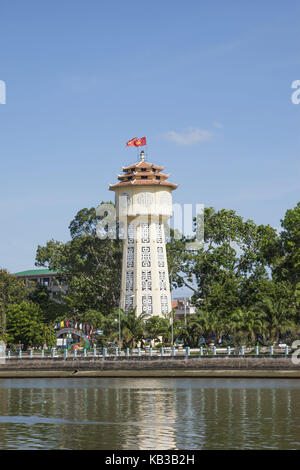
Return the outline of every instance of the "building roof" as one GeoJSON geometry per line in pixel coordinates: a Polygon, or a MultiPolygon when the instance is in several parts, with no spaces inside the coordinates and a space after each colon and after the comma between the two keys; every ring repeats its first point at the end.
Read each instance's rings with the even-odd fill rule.
{"type": "Polygon", "coordinates": [[[165,168],[154,164],[140,160],[135,163],[127,167],[122,167],[122,169],[124,172],[132,170],[137,168],[141,168],[154,169],[160,171],[161,171],[165,168]]]}
{"type": "Polygon", "coordinates": [[[48,275],[52,275],[57,274],[56,271],[51,270],[47,269],[38,269],[34,270],[29,270],[16,273],[14,274],[17,276],[23,277],[24,276],[35,276],[48,275]]]}
{"type": "Polygon", "coordinates": [[[178,187],[178,185],[167,181],[168,177],[169,176],[160,172],[165,168],[152,163],[144,161],[144,154],[142,150],[141,154],[141,160],[132,165],[122,168],[123,174],[118,176],[119,182],[109,186],[109,189],[114,191],[117,187],[126,187],[134,185],[143,186],[164,186],[169,187],[173,190],[178,187]]]}

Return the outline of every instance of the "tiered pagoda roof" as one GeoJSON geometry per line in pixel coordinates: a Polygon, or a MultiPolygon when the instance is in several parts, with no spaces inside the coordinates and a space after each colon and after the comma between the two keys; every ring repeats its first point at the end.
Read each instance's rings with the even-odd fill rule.
{"type": "Polygon", "coordinates": [[[124,174],[118,175],[119,182],[111,185],[109,187],[110,190],[114,190],[119,187],[123,187],[135,185],[150,186],[157,185],[171,187],[174,191],[179,185],[167,181],[169,175],[160,172],[165,168],[154,164],[144,161],[144,153],[142,150],[141,155],[141,160],[132,165],[122,168],[124,174]]]}

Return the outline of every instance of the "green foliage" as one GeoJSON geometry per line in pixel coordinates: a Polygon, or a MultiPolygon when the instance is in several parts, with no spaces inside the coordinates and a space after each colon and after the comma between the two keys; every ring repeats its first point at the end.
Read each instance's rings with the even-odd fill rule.
{"type": "Polygon", "coordinates": [[[274,269],[274,277],[277,279],[281,279],[289,281],[295,290],[297,285],[300,283],[300,201],[295,207],[295,208],[287,210],[284,218],[281,223],[283,229],[280,234],[281,248],[281,257],[274,269]]]}
{"type": "Polygon", "coordinates": [[[121,335],[122,343],[124,347],[135,347],[139,342],[143,342],[144,338],[145,330],[145,322],[146,316],[142,314],[137,317],[135,310],[130,310],[127,312],[122,312],[121,323],[121,335]]]}
{"type": "Polygon", "coordinates": [[[170,332],[170,323],[168,319],[157,316],[153,316],[146,320],[145,325],[145,334],[146,338],[156,342],[162,341],[163,342],[169,342],[171,337],[170,332]]]}
{"type": "Polygon", "coordinates": [[[43,320],[48,324],[56,322],[58,318],[64,318],[66,314],[66,306],[58,301],[55,301],[51,298],[50,293],[46,286],[38,284],[30,291],[28,296],[28,300],[34,303],[40,307],[43,320]]]}
{"type": "Polygon", "coordinates": [[[224,209],[217,211],[212,207],[204,209],[204,246],[196,251],[186,251],[185,244],[188,240],[176,240],[172,236],[167,250],[169,266],[171,267],[173,287],[190,287],[195,304],[201,306],[201,312],[188,318],[187,324],[182,327],[180,336],[189,346],[197,344],[197,337],[201,334],[208,337],[214,334],[218,337],[231,336],[236,344],[243,342],[256,342],[259,335],[269,342],[278,341],[279,337],[289,332],[296,332],[299,327],[300,307],[299,293],[300,229],[300,202],[293,210],[288,210],[282,223],[283,230],[279,236],[274,229],[268,225],[256,225],[252,220],[245,220],[233,211],[224,209]]]}
{"type": "MultiPolygon", "coordinates": [[[[13,318],[24,317],[31,318],[26,324],[25,344],[43,340],[29,335],[29,323],[35,324],[44,339],[49,324],[59,320],[74,319],[78,321],[91,324],[105,332],[100,339],[106,344],[119,341],[119,319],[120,315],[122,346],[133,347],[149,339],[166,345],[171,343],[171,338],[182,340],[191,347],[199,346],[199,338],[225,338],[234,344],[256,343],[260,337],[266,343],[276,342],[284,335],[295,335],[300,324],[300,202],[296,207],[287,211],[282,222],[281,234],[268,225],[257,225],[251,220],[245,220],[232,210],[204,208],[204,245],[193,252],[187,249],[187,244],[194,239],[176,239],[172,230],[170,239],[167,244],[167,253],[171,287],[188,287],[192,291],[194,304],[200,309],[196,314],[188,316],[186,322],[175,320],[171,329],[170,318],[137,316],[133,310],[127,313],[118,310],[121,275],[122,242],[118,240],[100,239],[96,236],[96,227],[101,218],[97,216],[95,208],[80,210],[69,225],[71,239],[65,243],[51,240],[44,246],[38,246],[35,265],[47,267],[58,272],[58,280],[68,286],[67,294],[57,302],[51,298],[46,288],[39,286],[28,291],[16,277],[9,274],[4,270],[0,271],[0,309],[2,321],[2,337],[5,331],[5,313],[9,308],[11,322],[13,318]],[[29,306],[27,311],[23,302],[26,298],[29,306]]],[[[17,327],[13,328],[9,322],[9,336],[17,339],[17,327]]]]}
{"type": "Polygon", "coordinates": [[[84,312],[91,309],[96,310],[100,308],[103,313],[109,313],[117,305],[119,300],[121,271],[122,245],[120,240],[102,239],[96,237],[96,226],[99,219],[96,215],[96,210],[92,208],[79,211],[69,226],[72,239],[64,244],[53,240],[49,241],[44,247],[38,246],[36,257],[36,266],[46,266],[58,272],[58,279],[68,285],[68,291],[65,301],[68,311],[73,312],[84,312]]]}
{"type": "Polygon", "coordinates": [[[54,331],[51,327],[42,322],[42,312],[39,306],[31,302],[22,301],[21,303],[8,306],[7,311],[7,341],[11,344],[23,344],[23,348],[26,349],[31,346],[55,345],[56,341],[54,331]]]}
{"type": "Polygon", "coordinates": [[[7,309],[11,304],[19,302],[26,299],[28,292],[23,283],[16,276],[9,273],[4,269],[0,269],[0,314],[1,318],[0,331],[0,339],[6,340],[6,315],[7,309]]]}
{"type": "Polygon", "coordinates": [[[234,340],[234,345],[240,346],[249,344],[253,345],[257,343],[257,339],[259,335],[263,335],[265,333],[266,323],[266,318],[264,310],[260,308],[256,308],[255,310],[250,310],[242,307],[233,312],[228,325],[230,333],[234,340]]]}

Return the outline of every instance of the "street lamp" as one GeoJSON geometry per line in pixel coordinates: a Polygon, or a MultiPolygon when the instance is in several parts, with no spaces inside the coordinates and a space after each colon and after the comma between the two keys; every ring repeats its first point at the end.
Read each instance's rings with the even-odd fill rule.
{"type": "Polygon", "coordinates": [[[174,337],[173,322],[173,308],[171,311],[171,343],[173,347],[174,341],[174,337]]]}
{"type": "Polygon", "coordinates": [[[120,307],[120,302],[119,305],[118,319],[119,335],[119,340],[118,345],[120,351],[121,345],[121,328],[120,313],[121,308],[120,307]]]}
{"type": "Polygon", "coordinates": [[[170,274],[171,280],[170,292],[171,300],[171,340],[172,348],[174,343],[174,338],[173,321],[173,312],[172,295],[172,270],[170,274]]]}
{"type": "Polygon", "coordinates": [[[185,326],[187,324],[186,319],[186,299],[184,296],[184,320],[185,326]]]}

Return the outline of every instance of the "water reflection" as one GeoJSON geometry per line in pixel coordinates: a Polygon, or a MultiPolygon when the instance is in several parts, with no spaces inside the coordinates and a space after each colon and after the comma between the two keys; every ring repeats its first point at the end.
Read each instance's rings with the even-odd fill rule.
{"type": "Polygon", "coordinates": [[[18,379],[0,380],[0,449],[193,449],[300,449],[300,383],[296,380],[278,380],[170,379],[46,379],[42,380],[18,379]]]}

